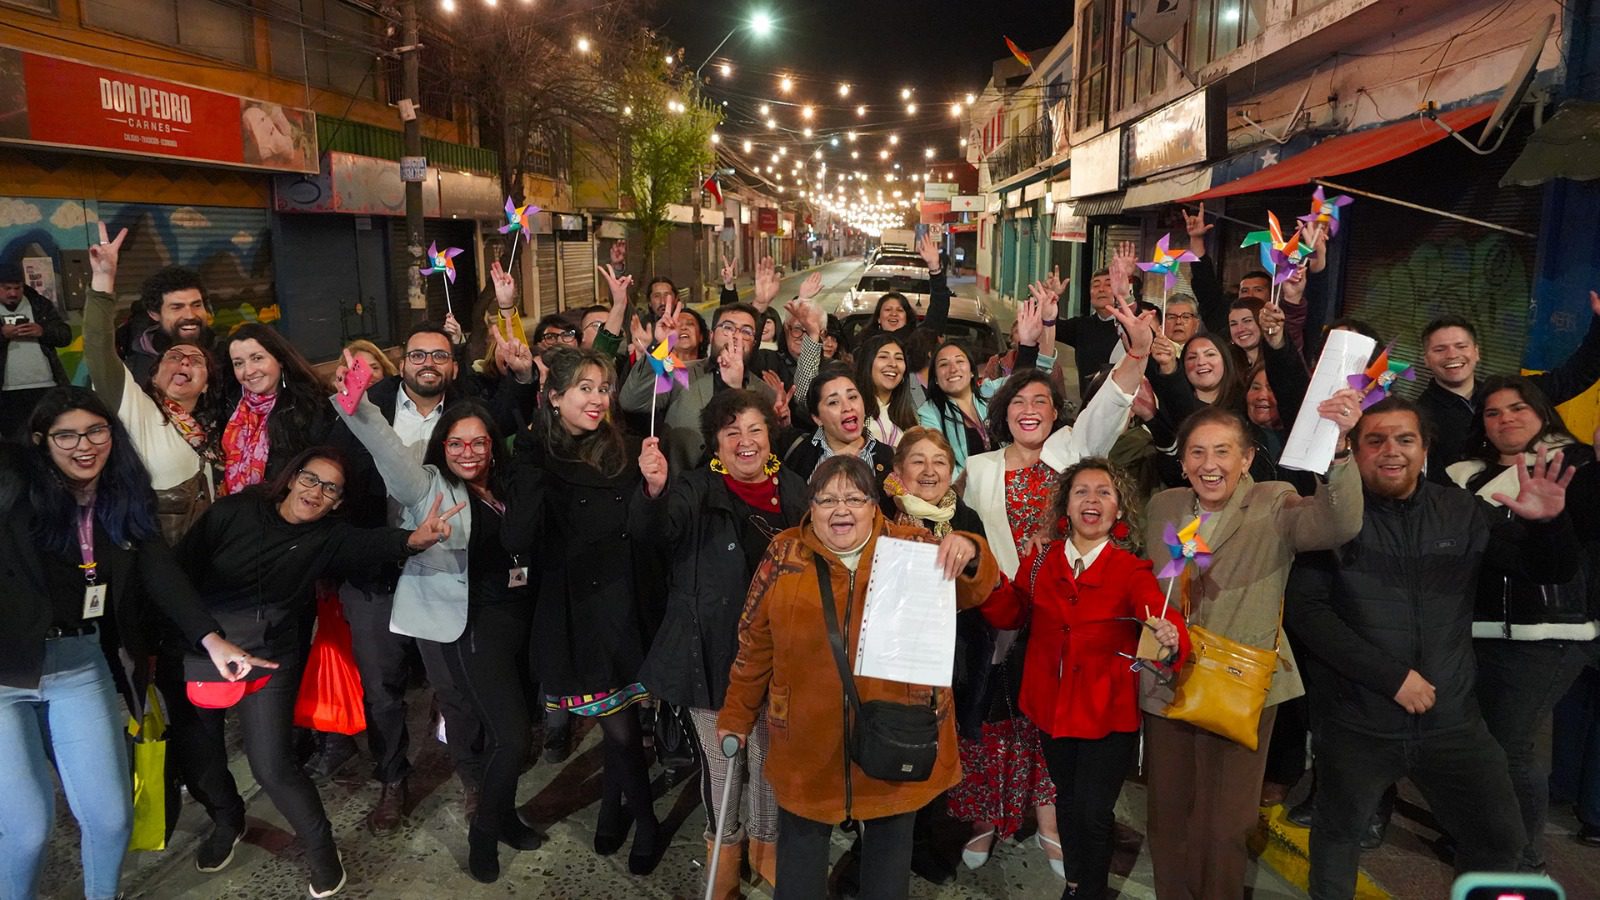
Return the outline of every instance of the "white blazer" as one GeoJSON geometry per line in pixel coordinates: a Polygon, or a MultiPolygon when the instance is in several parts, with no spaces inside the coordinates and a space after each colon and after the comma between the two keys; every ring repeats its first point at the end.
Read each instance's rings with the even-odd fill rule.
{"type": "MultiPolygon", "coordinates": [[[[1041,461],[1059,473],[1085,457],[1106,455],[1126,427],[1134,396],[1108,379],[1081,413],[1074,426],[1064,426],[1048,437],[1041,451],[1041,461]]],[[[1004,574],[1013,578],[1020,563],[1006,513],[1005,494],[1005,458],[1003,448],[968,457],[964,502],[978,514],[984,525],[986,539],[1004,574]]]]}
{"type": "MultiPolygon", "coordinates": [[[[392,633],[444,643],[456,640],[464,631],[468,616],[468,579],[467,562],[471,518],[469,510],[453,518],[450,538],[406,559],[394,595],[390,626],[392,633]]],[[[422,464],[416,457],[421,448],[408,448],[368,397],[362,396],[354,415],[346,415],[336,398],[331,398],[336,410],[370,454],[385,483],[389,496],[402,505],[402,527],[414,529],[426,518],[437,495],[443,494],[442,510],[472,498],[466,485],[446,479],[435,466],[422,464]]]]}

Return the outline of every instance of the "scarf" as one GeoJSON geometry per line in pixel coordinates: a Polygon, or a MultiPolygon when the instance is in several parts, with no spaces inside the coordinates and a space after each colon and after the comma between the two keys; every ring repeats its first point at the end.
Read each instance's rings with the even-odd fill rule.
{"type": "Polygon", "coordinates": [[[765,477],[755,482],[742,482],[725,473],[722,477],[724,482],[732,493],[752,509],[770,512],[777,511],[780,505],[778,494],[778,480],[776,476],[765,477]]]}
{"type": "Polygon", "coordinates": [[[924,525],[931,522],[931,530],[936,537],[943,538],[952,530],[951,522],[955,513],[957,496],[953,489],[947,490],[938,504],[930,503],[908,492],[896,475],[890,474],[884,481],[883,490],[894,498],[895,503],[907,517],[917,521],[913,524],[924,525]]]}
{"type": "Polygon", "coordinates": [[[222,444],[224,479],[220,494],[234,494],[264,479],[270,447],[267,423],[279,394],[261,395],[244,391],[224,430],[222,444]]]}
{"type": "Polygon", "coordinates": [[[192,414],[170,398],[162,396],[160,402],[168,420],[181,437],[196,451],[203,451],[208,437],[204,428],[192,414]]]}

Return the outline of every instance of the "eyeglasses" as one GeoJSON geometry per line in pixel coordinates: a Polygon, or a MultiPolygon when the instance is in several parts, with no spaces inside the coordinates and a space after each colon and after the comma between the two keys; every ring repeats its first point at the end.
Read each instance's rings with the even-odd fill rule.
{"type": "Polygon", "coordinates": [[[571,328],[559,331],[547,331],[539,337],[539,343],[543,345],[559,342],[566,343],[575,343],[578,335],[577,331],[571,328]]]}
{"type": "Polygon", "coordinates": [[[754,339],[756,333],[753,327],[749,326],[738,326],[731,322],[724,322],[717,326],[717,330],[722,332],[726,335],[731,336],[735,334],[739,334],[749,339],[754,339]]]}
{"type": "Polygon", "coordinates": [[[186,352],[175,349],[165,352],[163,359],[174,363],[196,366],[204,366],[206,361],[203,354],[196,352],[186,352]]]}
{"type": "Polygon", "coordinates": [[[83,432],[65,430],[48,433],[50,440],[58,448],[64,450],[74,450],[86,439],[91,446],[102,446],[110,442],[112,435],[112,431],[108,425],[97,425],[83,432]]]}
{"type": "Polygon", "coordinates": [[[447,439],[444,443],[444,448],[447,454],[454,456],[464,455],[469,450],[475,455],[481,455],[489,451],[492,441],[487,437],[480,437],[468,441],[456,438],[447,439]]]}
{"type": "Polygon", "coordinates": [[[409,350],[405,355],[406,361],[414,365],[421,365],[431,360],[434,364],[443,364],[453,360],[453,353],[448,350],[436,350],[432,351],[420,350],[409,350]]]}
{"type": "Polygon", "coordinates": [[[331,500],[337,500],[342,496],[343,490],[342,486],[333,482],[323,480],[310,471],[302,469],[297,473],[296,482],[301,486],[307,488],[318,488],[325,497],[331,500]]]}
{"type": "Polygon", "coordinates": [[[788,326],[785,330],[787,334],[794,337],[803,337],[807,332],[805,326],[798,324],[788,326]]]}
{"type": "Polygon", "coordinates": [[[1182,321],[1195,320],[1199,318],[1195,313],[1169,313],[1166,317],[1170,320],[1182,321]]]}
{"type": "Polygon", "coordinates": [[[870,498],[860,495],[852,495],[847,497],[825,496],[814,498],[812,504],[819,509],[829,511],[836,509],[841,504],[852,510],[860,510],[865,508],[872,502],[870,498]]]}

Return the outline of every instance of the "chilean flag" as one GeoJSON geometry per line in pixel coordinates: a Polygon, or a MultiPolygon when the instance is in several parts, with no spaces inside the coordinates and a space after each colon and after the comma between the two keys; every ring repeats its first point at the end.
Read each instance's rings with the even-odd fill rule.
{"type": "Polygon", "coordinates": [[[705,180],[702,186],[715,200],[718,206],[722,206],[724,202],[721,190],[717,180],[716,175],[713,174],[705,180]]]}

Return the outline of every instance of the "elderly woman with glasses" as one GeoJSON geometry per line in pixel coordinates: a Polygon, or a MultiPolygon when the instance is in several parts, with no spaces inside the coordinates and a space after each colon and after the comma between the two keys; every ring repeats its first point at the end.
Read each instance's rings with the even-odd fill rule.
{"type": "Polygon", "coordinates": [[[904,898],[908,889],[915,812],[960,780],[952,702],[949,690],[866,677],[853,678],[860,700],[935,707],[937,717],[937,758],[928,777],[920,781],[890,781],[868,776],[852,759],[846,745],[844,693],[827,620],[837,620],[846,667],[852,671],[876,555],[883,538],[938,543],[937,565],[944,578],[953,580],[957,608],[980,605],[999,581],[999,569],[981,534],[955,531],[938,540],[922,528],[889,523],[878,508],[877,477],[862,459],[838,454],[819,463],[809,480],[809,508],[798,525],[776,535],[753,579],[740,623],[738,649],[718,723],[719,738],[734,734],[742,744],[766,708],[770,747],[766,770],[779,806],[777,900],[825,896],[831,835],[835,823],[854,818],[862,825],[861,897],[904,898]]]}
{"type": "Polygon", "coordinates": [[[293,755],[293,713],[303,666],[305,611],[314,598],[314,582],[423,552],[451,538],[451,520],[465,504],[443,508],[443,496],[437,493],[413,531],[396,528],[360,529],[332,516],[344,497],[344,466],[337,450],[314,446],[291,458],[272,482],[220,498],[188,532],[176,552],[208,611],[234,642],[253,654],[276,660],[281,667],[274,671],[251,671],[239,682],[218,681],[215,669],[186,643],[171,642],[166,650],[183,672],[189,701],[170,703],[170,746],[178,757],[190,794],[204,806],[214,826],[197,850],[196,865],[202,872],[218,872],[230,863],[245,826],[245,805],[229,769],[223,722],[228,708],[237,706],[245,753],[252,773],[306,849],[310,897],[329,897],[341,890],[347,878],[319,795],[293,755]]]}

